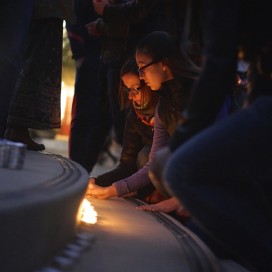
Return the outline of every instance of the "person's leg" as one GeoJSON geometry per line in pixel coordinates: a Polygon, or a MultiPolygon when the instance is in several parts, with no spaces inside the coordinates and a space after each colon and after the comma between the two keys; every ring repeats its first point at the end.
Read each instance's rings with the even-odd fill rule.
{"type": "Polygon", "coordinates": [[[63,26],[63,20],[58,18],[47,18],[32,20],[29,35],[26,52],[23,62],[22,69],[17,81],[16,94],[13,99],[10,109],[7,122],[7,129],[5,137],[11,140],[25,143],[28,149],[37,151],[45,149],[44,144],[39,144],[33,141],[29,134],[28,129],[47,129],[60,128],[60,102],[61,84],[62,62],[62,48],[63,26]]]}
{"type": "Polygon", "coordinates": [[[102,75],[104,72],[102,65],[100,67],[99,52],[95,52],[98,54],[91,54],[87,56],[79,70],[77,70],[77,74],[75,86],[75,93],[73,101],[72,116],[69,144],[69,157],[80,164],[89,172],[90,172],[95,164],[100,151],[111,126],[110,116],[108,110],[106,93],[103,96],[103,86],[99,84],[98,78],[98,74],[102,75]]]}
{"type": "Polygon", "coordinates": [[[260,99],[249,108],[241,111],[197,135],[175,151],[167,164],[165,174],[166,185],[189,211],[209,236],[225,249],[233,254],[240,262],[256,271],[272,271],[272,204],[272,186],[271,182],[272,174],[272,146],[271,142],[272,136],[272,96],[260,99]]]}
{"type": "Polygon", "coordinates": [[[15,87],[21,66],[23,53],[24,51],[27,35],[32,13],[32,0],[16,0],[12,1],[6,0],[2,0],[0,6],[0,37],[1,35],[0,48],[1,55],[0,62],[0,76],[1,88],[0,111],[0,137],[4,136],[6,121],[12,99],[15,92],[15,87]]]}
{"type": "Polygon", "coordinates": [[[109,63],[109,67],[107,75],[108,85],[108,96],[112,118],[112,120],[113,130],[115,134],[117,142],[122,145],[123,140],[123,136],[126,119],[126,111],[120,109],[119,98],[120,75],[121,66],[121,62],[118,61],[116,62],[113,61],[109,63]]]}

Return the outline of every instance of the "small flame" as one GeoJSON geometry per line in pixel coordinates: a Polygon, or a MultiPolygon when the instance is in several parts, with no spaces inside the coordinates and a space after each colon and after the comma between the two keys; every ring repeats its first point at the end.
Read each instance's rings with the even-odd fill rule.
{"type": "Polygon", "coordinates": [[[91,224],[95,224],[97,221],[97,213],[94,209],[94,208],[91,204],[87,199],[85,199],[82,201],[81,208],[81,215],[80,220],[86,223],[91,224]]]}

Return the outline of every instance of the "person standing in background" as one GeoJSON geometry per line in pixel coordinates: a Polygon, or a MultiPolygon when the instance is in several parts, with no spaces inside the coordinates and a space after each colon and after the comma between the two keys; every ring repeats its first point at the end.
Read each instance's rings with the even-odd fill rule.
{"type": "Polygon", "coordinates": [[[98,114],[100,110],[99,102],[98,66],[100,66],[101,36],[90,36],[85,26],[91,20],[96,20],[98,17],[95,12],[90,0],[75,0],[75,9],[76,19],[75,23],[66,22],[66,27],[71,48],[72,56],[75,61],[76,67],[76,74],[74,90],[74,95],[72,107],[72,114],[69,138],[69,157],[73,160],[77,162],[89,172],[95,164],[102,145],[104,141],[101,135],[104,131],[108,131],[109,121],[98,114]]]}
{"type": "Polygon", "coordinates": [[[29,134],[29,128],[36,129],[47,129],[60,128],[61,124],[60,115],[60,100],[62,69],[62,54],[63,22],[64,19],[72,21],[74,20],[73,0],[35,0],[33,3],[33,13],[28,37],[26,53],[24,57],[23,65],[16,86],[16,94],[12,102],[7,121],[7,129],[5,133],[5,138],[14,141],[25,143],[28,149],[37,151],[44,150],[45,146],[34,141],[29,134]]]}
{"type": "Polygon", "coordinates": [[[19,73],[22,64],[22,60],[32,13],[32,0],[2,0],[0,6],[0,36],[1,34],[0,49],[1,54],[0,63],[0,71],[1,69],[0,78],[1,87],[0,108],[0,138],[4,137],[4,135],[6,128],[6,121],[13,96],[15,93],[15,86],[19,73]]]}

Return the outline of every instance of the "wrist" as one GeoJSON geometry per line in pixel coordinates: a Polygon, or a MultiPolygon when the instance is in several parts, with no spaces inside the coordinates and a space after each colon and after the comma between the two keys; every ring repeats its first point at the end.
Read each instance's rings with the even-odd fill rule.
{"type": "Polygon", "coordinates": [[[115,185],[110,185],[112,186],[107,187],[108,194],[111,198],[112,197],[119,195],[117,194],[117,190],[115,185]]]}
{"type": "Polygon", "coordinates": [[[96,178],[94,177],[89,177],[89,183],[94,184],[96,184],[96,178]]]}

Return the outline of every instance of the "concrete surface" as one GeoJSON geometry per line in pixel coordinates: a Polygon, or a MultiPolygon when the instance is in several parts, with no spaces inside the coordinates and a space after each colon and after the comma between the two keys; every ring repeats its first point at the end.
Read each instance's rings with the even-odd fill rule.
{"type": "MultiPolygon", "coordinates": [[[[46,149],[45,151],[55,154],[61,155],[62,156],[68,158],[68,138],[66,137],[57,137],[53,139],[44,138],[36,140],[40,143],[42,143],[45,145],[46,149]]],[[[97,163],[94,168],[92,172],[91,171],[90,176],[94,176],[94,177],[98,175],[106,172],[111,170],[115,168],[117,164],[112,161],[109,157],[105,155],[105,159],[103,163],[104,164],[101,164],[97,163]]],[[[120,157],[121,147],[115,144],[114,143],[111,147],[111,152],[119,158],[120,157]]]]}
{"type": "Polygon", "coordinates": [[[18,170],[16,169],[0,168],[0,180],[1,184],[0,191],[0,241],[1,245],[0,250],[0,272],[30,272],[44,264],[50,259],[74,237],[77,224],[78,208],[84,196],[87,185],[89,180],[88,173],[78,164],[61,156],[32,151],[27,151],[25,156],[23,168],[18,170]]]}

